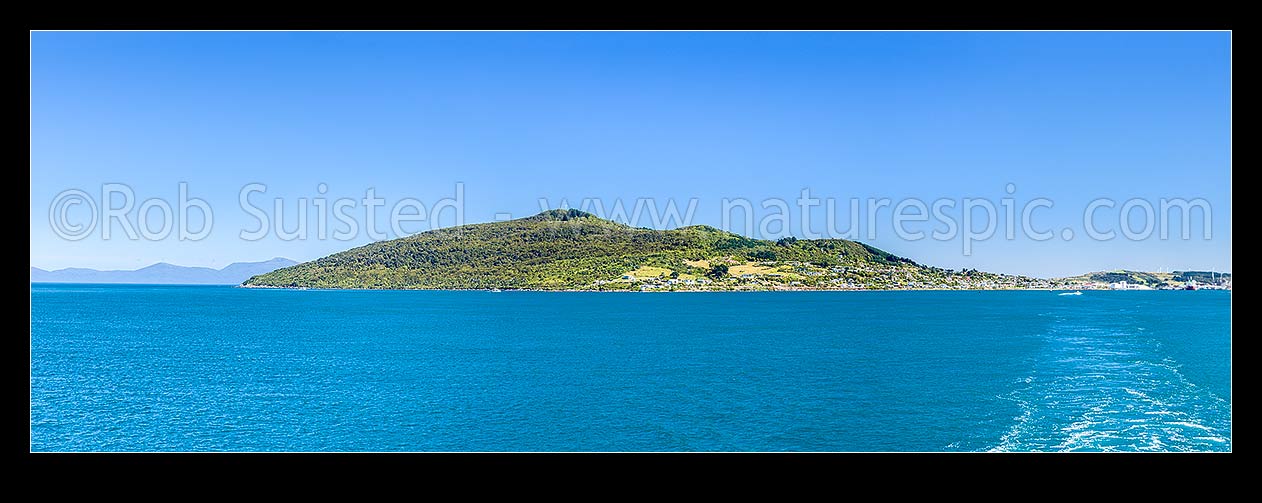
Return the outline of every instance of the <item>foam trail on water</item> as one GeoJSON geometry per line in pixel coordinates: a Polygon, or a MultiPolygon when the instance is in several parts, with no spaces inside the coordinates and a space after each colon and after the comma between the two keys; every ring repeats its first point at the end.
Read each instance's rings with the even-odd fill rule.
{"type": "Polygon", "coordinates": [[[1180,372],[1178,363],[1163,355],[1160,343],[1134,327],[1115,326],[1097,327],[1055,323],[1045,336],[1044,350],[1027,377],[1017,381],[1012,392],[1000,398],[1016,403],[1022,412],[1012,419],[1012,426],[989,451],[1230,451],[1230,403],[1191,382],[1180,372]]]}

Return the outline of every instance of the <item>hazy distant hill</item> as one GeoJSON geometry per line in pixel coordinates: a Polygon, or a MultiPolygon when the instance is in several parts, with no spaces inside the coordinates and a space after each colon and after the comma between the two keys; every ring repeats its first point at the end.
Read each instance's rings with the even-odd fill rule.
{"type": "Polygon", "coordinates": [[[30,282],[71,283],[119,283],[142,284],[213,284],[236,285],[251,277],[298,263],[285,258],[274,258],[264,262],[243,262],[233,263],[219,270],[203,267],[186,267],[163,263],[159,263],[136,270],[109,270],[105,271],[81,268],[69,268],[51,271],[32,267],[30,273],[30,282]]]}
{"type": "Polygon", "coordinates": [[[1143,285],[1154,288],[1179,287],[1194,281],[1201,284],[1223,284],[1231,279],[1231,273],[1224,273],[1208,271],[1147,272],[1127,270],[1116,270],[1095,272],[1059,279],[1058,281],[1083,283],[1090,282],[1110,284],[1124,282],[1133,285],[1143,285]]]}

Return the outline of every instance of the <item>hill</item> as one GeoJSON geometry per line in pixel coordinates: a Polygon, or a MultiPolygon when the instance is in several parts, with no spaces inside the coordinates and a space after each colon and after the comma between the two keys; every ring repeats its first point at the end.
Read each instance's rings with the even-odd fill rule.
{"type": "Polygon", "coordinates": [[[1056,282],[1071,285],[1085,285],[1093,283],[1102,286],[1124,282],[1129,285],[1141,285],[1156,289],[1179,289],[1194,281],[1198,284],[1209,285],[1228,285],[1231,279],[1231,274],[1206,271],[1147,272],[1128,270],[1115,270],[1094,272],[1055,280],[1056,282]]]}
{"type": "Polygon", "coordinates": [[[753,239],[707,226],[691,226],[668,230],[635,228],[571,209],[546,211],[534,216],[509,221],[474,224],[430,231],[403,238],[374,243],[248,279],[244,286],[275,287],[396,289],[657,289],[890,288],[944,288],[1029,287],[1036,281],[1029,278],[927,267],[861,243],[839,239],[801,240],[790,238],[773,241],[753,239]]]}
{"type": "Polygon", "coordinates": [[[175,284],[203,284],[236,285],[251,277],[298,263],[284,258],[274,258],[263,262],[243,262],[233,263],[221,269],[179,266],[166,263],[159,263],[136,270],[100,270],[81,268],[68,268],[51,271],[30,267],[30,282],[71,283],[175,284]]]}

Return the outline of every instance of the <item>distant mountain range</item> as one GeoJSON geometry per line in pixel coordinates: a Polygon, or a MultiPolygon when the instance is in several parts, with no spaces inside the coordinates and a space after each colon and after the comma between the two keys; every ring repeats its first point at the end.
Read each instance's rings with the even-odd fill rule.
{"type": "Polygon", "coordinates": [[[159,263],[136,270],[100,270],[81,268],[69,268],[49,271],[34,267],[30,269],[30,282],[68,283],[118,283],[141,284],[186,284],[237,285],[254,276],[297,264],[294,260],[279,257],[260,262],[236,262],[218,270],[205,267],[186,267],[163,263],[159,263]]]}

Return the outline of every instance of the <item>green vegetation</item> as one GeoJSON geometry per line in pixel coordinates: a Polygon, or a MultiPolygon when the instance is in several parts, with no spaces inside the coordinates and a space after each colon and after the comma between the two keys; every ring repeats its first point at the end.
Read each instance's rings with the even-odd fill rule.
{"type": "Polygon", "coordinates": [[[717,264],[713,266],[705,273],[707,277],[714,279],[722,279],[728,276],[729,272],[729,267],[725,264],[717,264]]]}
{"type": "Polygon", "coordinates": [[[1171,280],[1179,282],[1185,282],[1196,281],[1200,283],[1204,283],[1217,284],[1223,281],[1228,281],[1232,278],[1230,273],[1220,273],[1208,271],[1176,271],[1171,274],[1171,280]]]}
{"type": "Polygon", "coordinates": [[[634,228],[573,210],[548,210],[535,216],[510,221],[474,224],[425,232],[403,238],[371,244],[250,278],[244,285],[278,287],[394,289],[750,289],[799,288],[872,289],[909,288],[1022,288],[1034,286],[1031,278],[976,272],[959,272],[924,266],[861,243],[839,239],[800,240],[791,237],[773,241],[753,239],[701,225],[665,230],[634,228]]]}

